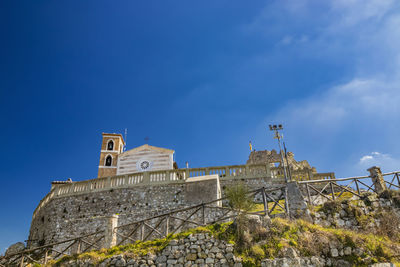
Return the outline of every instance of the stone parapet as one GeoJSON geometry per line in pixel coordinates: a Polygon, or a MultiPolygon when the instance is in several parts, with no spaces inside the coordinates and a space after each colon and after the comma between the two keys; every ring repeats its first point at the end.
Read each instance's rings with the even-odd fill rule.
{"type": "Polygon", "coordinates": [[[371,177],[374,188],[377,193],[380,193],[386,190],[387,189],[386,186],[385,181],[382,174],[380,167],[374,166],[368,169],[368,170],[370,173],[370,177],[371,177]]]}

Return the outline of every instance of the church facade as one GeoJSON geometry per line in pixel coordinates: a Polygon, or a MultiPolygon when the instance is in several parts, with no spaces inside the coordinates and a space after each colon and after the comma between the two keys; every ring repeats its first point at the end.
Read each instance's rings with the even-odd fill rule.
{"type": "Polygon", "coordinates": [[[164,170],[173,169],[174,165],[174,150],[157,147],[146,144],[130,150],[124,151],[125,142],[121,134],[109,133],[102,133],[102,140],[98,173],[98,178],[138,172],[164,170]]]}

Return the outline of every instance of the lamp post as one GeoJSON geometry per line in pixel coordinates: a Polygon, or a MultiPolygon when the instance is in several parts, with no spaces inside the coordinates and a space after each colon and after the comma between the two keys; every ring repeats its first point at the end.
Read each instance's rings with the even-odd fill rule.
{"type": "Polygon", "coordinates": [[[269,125],[270,130],[273,131],[274,131],[274,138],[278,140],[279,149],[280,151],[281,160],[283,169],[285,181],[286,183],[290,181],[289,180],[288,174],[286,169],[286,165],[285,163],[283,153],[284,153],[283,149],[282,151],[281,140],[283,137],[284,136],[279,133],[279,130],[283,130],[283,128],[282,124],[278,124],[280,125],[269,125]]]}
{"type": "MultiPolygon", "coordinates": [[[[284,136],[279,133],[280,130],[283,130],[283,128],[282,124],[277,124],[279,125],[269,125],[270,130],[273,131],[274,131],[274,138],[278,140],[278,142],[280,153],[282,165],[285,181],[286,185],[289,181],[289,178],[287,174],[285,161],[284,160],[283,152],[281,144],[281,140],[283,137],[284,136]]],[[[289,213],[288,197],[287,186],[285,186],[285,187],[285,206],[287,213],[288,215],[289,213]]]]}

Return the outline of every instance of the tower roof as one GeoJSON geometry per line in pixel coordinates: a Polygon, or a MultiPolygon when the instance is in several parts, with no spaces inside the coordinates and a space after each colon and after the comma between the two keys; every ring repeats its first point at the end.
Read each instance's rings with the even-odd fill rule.
{"type": "Polygon", "coordinates": [[[102,135],[103,137],[107,136],[114,137],[120,137],[124,145],[125,145],[125,142],[123,137],[122,134],[116,133],[104,133],[103,131],[102,135]]]}

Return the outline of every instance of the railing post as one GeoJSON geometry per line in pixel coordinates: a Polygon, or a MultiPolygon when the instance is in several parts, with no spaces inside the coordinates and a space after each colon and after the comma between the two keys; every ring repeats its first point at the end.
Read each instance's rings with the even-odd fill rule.
{"type": "Polygon", "coordinates": [[[143,172],[143,183],[145,184],[149,184],[150,182],[150,176],[149,172],[143,172]]]}
{"type": "Polygon", "coordinates": [[[44,257],[44,264],[46,265],[47,264],[48,256],[48,250],[46,249],[44,257]]]}
{"type": "Polygon", "coordinates": [[[206,224],[205,213],[205,206],[203,202],[202,207],[202,224],[205,225],[206,224]]]}
{"type": "Polygon", "coordinates": [[[285,183],[284,193],[285,195],[285,206],[286,214],[289,218],[290,216],[290,209],[289,204],[288,189],[288,183],[285,183]]]}
{"type": "Polygon", "coordinates": [[[269,211],[267,199],[266,198],[265,189],[266,188],[262,187],[262,196],[264,208],[264,213],[265,217],[267,215],[269,215],[269,211]]]}
{"type": "Polygon", "coordinates": [[[332,182],[330,182],[331,193],[332,195],[332,199],[335,200],[335,196],[334,187],[332,182]]]}
{"type": "Polygon", "coordinates": [[[144,225],[145,227],[144,222],[142,222],[141,229],[140,235],[141,234],[140,240],[143,241],[144,237],[144,225]]]}
{"type": "Polygon", "coordinates": [[[76,254],[80,254],[81,250],[81,240],[79,239],[77,239],[77,245],[76,254]]]}
{"type": "Polygon", "coordinates": [[[106,227],[105,231],[104,244],[104,248],[110,248],[116,245],[117,241],[116,228],[118,224],[118,215],[112,215],[112,216],[108,218],[106,227]]]}
{"type": "Polygon", "coordinates": [[[306,187],[308,198],[309,205],[312,205],[311,198],[311,196],[309,188],[309,184],[307,183],[306,182],[306,187]]]}
{"type": "Polygon", "coordinates": [[[387,189],[386,186],[380,167],[374,166],[368,169],[369,173],[370,171],[370,176],[372,180],[375,191],[378,194],[386,190],[387,189]]]}
{"type": "Polygon", "coordinates": [[[107,178],[107,182],[106,187],[111,188],[112,187],[111,184],[111,178],[109,175],[107,178]]]}
{"type": "Polygon", "coordinates": [[[358,181],[356,178],[354,179],[357,191],[357,192],[360,196],[360,191],[358,183],[358,181]]]}
{"type": "Polygon", "coordinates": [[[167,215],[166,220],[166,238],[168,236],[169,232],[169,223],[170,217],[171,216],[167,215]]]}
{"type": "Polygon", "coordinates": [[[187,167],[187,169],[185,169],[185,180],[189,178],[190,176],[190,171],[187,167]]]}
{"type": "Polygon", "coordinates": [[[23,267],[24,265],[24,256],[22,253],[21,258],[20,265],[18,266],[23,267]]]}
{"type": "Polygon", "coordinates": [[[225,170],[225,177],[229,177],[230,176],[230,172],[229,167],[226,167],[225,170]]]}
{"type": "Polygon", "coordinates": [[[58,196],[60,193],[60,186],[58,186],[55,188],[55,192],[54,195],[58,196]]]}
{"type": "Polygon", "coordinates": [[[125,174],[125,185],[129,185],[129,178],[128,174],[125,174]]]}
{"type": "Polygon", "coordinates": [[[75,184],[71,184],[73,185],[69,185],[69,188],[68,193],[73,193],[75,189],[75,184]]]}

